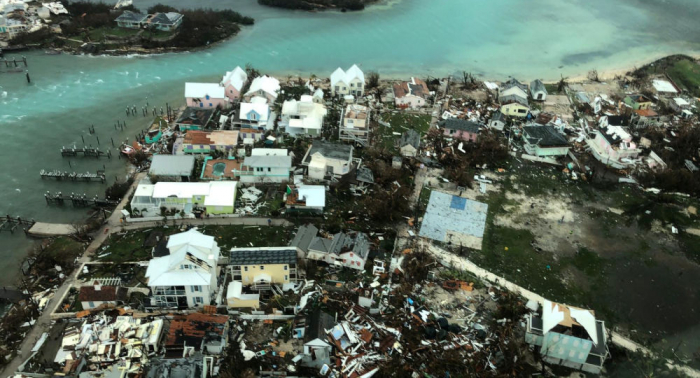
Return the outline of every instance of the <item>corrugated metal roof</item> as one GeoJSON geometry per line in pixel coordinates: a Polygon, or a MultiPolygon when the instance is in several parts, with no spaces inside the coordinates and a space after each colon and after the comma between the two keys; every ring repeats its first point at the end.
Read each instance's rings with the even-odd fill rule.
{"type": "Polygon", "coordinates": [[[297,260],[297,252],[296,248],[290,247],[273,247],[269,248],[235,248],[231,250],[229,265],[247,265],[270,264],[296,264],[297,260]]]}

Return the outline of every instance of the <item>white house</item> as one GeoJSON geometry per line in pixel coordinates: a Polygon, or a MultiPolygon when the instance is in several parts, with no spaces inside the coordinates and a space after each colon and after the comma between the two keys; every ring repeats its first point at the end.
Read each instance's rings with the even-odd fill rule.
{"type": "Polygon", "coordinates": [[[214,83],[188,83],[185,84],[185,97],[188,108],[189,107],[209,108],[224,107],[227,105],[227,99],[225,95],[224,88],[218,84],[214,83]]]}
{"type": "Polygon", "coordinates": [[[361,97],[364,92],[365,80],[363,71],[356,65],[354,65],[346,71],[339,67],[332,73],[330,78],[331,84],[331,93],[335,96],[340,96],[351,95],[361,97]]]}
{"type": "Polygon", "coordinates": [[[370,250],[370,242],[366,234],[359,232],[343,233],[342,232],[334,235],[332,239],[318,237],[314,238],[308,248],[306,258],[319,261],[323,261],[329,264],[351,268],[358,270],[364,270],[365,266],[370,250]]]}
{"type": "Polygon", "coordinates": [[[632,137],[622,126],[607,126],[595,130],[595,139],[587,139],[587,143],[591,149],[593,156],[605,165],[618,169],[625,169],[632,165],[641,152],[637,145],[633,142],[632,137]]]}
{"type": "Polygon", "coordinates": [[[353,148],[351,145],[340,144],[316,140],[309,147],[302,161],[302,165],[308,168],[307,176],[312,179],[318,180],[322,180],[327,176],[332,176],[339,177],[349,173],[352,166],[353,148]]]}
{"type": "Polygon", "coordinates": [[[541,101],[545,101],[548,94],[546,88],[541,80],[537,79],[530,83],[530,92],[533,100],[541,101]]]}
{"type": "Polygon", "coordinates": [[[209,214],[233,214],[237,183],[233,181],[218,181],[216,182],[159,182],[155,184],[146,184],[142,183],[138,185],[131,202],[132,214],[147,217],[161,216],[161,207],[169,211],[184,212],[186,217],[193,217],[193,213],[200,211],[209,214]]]}
{"type": "Polygon", "coordinates": [[[250,156],[245,158],[241,166],[242,170],[234,170],[234,175],[239,176],[240,181],[244,183],[277,183],[288,182],[290,171],[292,167],[292,158],[288,154],[287,149],[253,148],[250,156]]]}
{"type": "Polygon", "coordinates": [[[287,187],[287,192],[285,193],[284,200],[287,211],[302,211],[323,212],[325,205],[326,186],[322,185],[302,185],[294,186],[292,185],[287,187]]]}
{"type": "Polygon", "coordinates": [[[229,102],[233,102],[238,100],[241,96],[241,91],[247,80],[247,74],[241,67],[237,66],[233,71],[227,71],[223,77],[220,85],[224,88],[225,94],[229,102]]]}
{"type": "Polygon", "coordinates": [[[243,293],[243,285],[241,281],[233,281],[228,284],[226,299],[228,308],[252,308],[257,309],[260,305],[259,301],[260,295],[259,293],[252,294],[248,293],[243,293]]]}
{"type": "Polygon", "coordinates": [[[194,228],[188,231],[170,236],[167,247],[171,254],[150,260],[146,273],[151,294],[151,305],[157,307],[166,307],[189,308],[209,305],[217,289],[217,267],[220,251],[214,237],[205,235],[194,228]]]}
{"type": "Polygon", "coordinates": [[[276,99],[279,93],[280,89],[280,82],[275,78],[265,75],[264,76],[256,77],[252,82],[248,91],[244,95],[245,101],[250,101],[251,98],[255,96],[259,96],[267,98],[269,103],[273,103],[276,99]]]}
{"type": "Polygon", "coordinates": [[[299,101],[293,99],[284,102],[282,108],[280,121],[278,127],[293,136],[305,135],[312,136],[316,136],[320,135],[324,118],[328,112],[325,105],[313,101],[313,97],[309,95],[302,95],[299,101]]]}
{"type": "Polygon", "coordinates": [[[524,100],[524,105],[527,105],[528,93],[528,89],[527,85],[521,83],[515,79],[510,79],[510,80],[502,84],[499,91],[499,102],[504,103],[511,100],[504,100],[504,98],[508,99],[510,95],[511,96],[516,96],[523,100],[524,100]]]}
{"type": "Polygon", "coordinates": [[[242,102],[240,105],[240,111],[238,119],[234,119],[234,123],[242,126],[246,126],[256,128],[267,128],[268,124],[270,121],[270,115],[271,111],[266,99],[266,98],[257,96],[252,98],[251,98],[249,102],[242,102]]]}
{"type": "Polygon", "coordinates": [[[492,113],[492,116],[490,120],[489,119],[488,127],[496,130],[501,131],[504,129],[506,121],[506,115],[499,111],[495,111],[497,112],[492,113]]]}

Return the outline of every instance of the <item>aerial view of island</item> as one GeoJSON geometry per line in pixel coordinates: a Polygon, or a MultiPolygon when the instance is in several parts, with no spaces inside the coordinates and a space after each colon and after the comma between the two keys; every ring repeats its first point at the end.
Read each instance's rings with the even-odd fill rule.
{"type": "Polygon", "coordinates": [[[461,0],[0,0],[0,378],[339,378],[700,377],[700,25],[698,0],[461,0]]]}

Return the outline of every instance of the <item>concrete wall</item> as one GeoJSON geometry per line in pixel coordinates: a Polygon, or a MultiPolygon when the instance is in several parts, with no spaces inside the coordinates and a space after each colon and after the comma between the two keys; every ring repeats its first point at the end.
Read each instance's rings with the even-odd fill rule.
{"type": "Polygon", "coordinates": [[[260,274],[266,274],[270,276],[272,283],[279,284],[287,283],[291,282],[289,278],[290,272],[287,264],[264,264],[262,265],[249,265],[241,266],[241,280],[244,285],[251,285],[255,283],[254,278],[260,274]],[[286,266],[288,270],[284,270],[286,266]],[[262,270],[260,266],[264,267],[262,270]]]}

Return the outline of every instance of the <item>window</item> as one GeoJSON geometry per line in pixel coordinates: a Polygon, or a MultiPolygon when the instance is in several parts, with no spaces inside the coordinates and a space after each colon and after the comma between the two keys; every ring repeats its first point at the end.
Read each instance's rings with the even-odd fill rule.
{"type": "Polygon", "coordinates": [[[348,88],[345,87],[343,87],[342,90],[344,91],[348,88]]]}
{"type": "Polygon", "coordinates": [[[269,172],[271,172],[271,168],[268,167],[267,170],[269,172]]]}
{"type": "Polygon", "coordinates": [[[265,267],[262,265],[260,266],[260,270],[264,270],[265,267]]]}
{"type": "Polygon", "coordinates": [[[209,106],[209,107],[213,107],[213,105],[210,101],[209,106]]]}
{"type": "Polygon", "coordinates": [[[352,83],[351,82],[350,87],[354,87],[354,83],[352,83]]]}
{"type": "Polygon", "coordinates": [[[197,285],[195,285],[190,287],[191,292],[201,292],[201,286],[197,285]]]}
{"type": "Polygon", "coordinates": [[[284,265],[284,270],[287,271],[288,270],[288,266],[286,265],[284,265]]]}
{"type": "Polygon", "coordinates": [[[251,120],[255,120],[257,119],[257,115],[256,114],[251,112],[250,114],[249,112],[249,119],[251,120]]]}
{"type": "Polygon", "coordinates": [[[288,275],[285,275],[284,277],[284,281],[288,281],[288,275]]]}
{"type": "Polygon", "coordinates": [[[205,96],[206,100],[209,100],[211,98],[209,97],[211,96],[207,95],[205,96]]]}
{"type": "Polygon", "coordinates": [[[91,300],[88,304],[89,308],[94,308],[95,306],[94,302],[92,301],[91,300]]]}
{"type": "Polygon", "coordinates": [[[196,305],[197,304],[202,304],[203,302],[203,297],[199,297],[199,296],[197,297],[193,297],[193,299],[196,305]]]}
{"type": "Polygon", "coordinates": [[[261,167],[256,167],[256,171],[259,172],[263,172],[263,168],[261,167]]]}
{"type": "Polygon", "coordinates": [[[200,104],[200,108],[203,108],[204,104],[200,102],[199,106],[200,104]]]}
{"type": "Polygon", "coordinates": [[[339,91],[340,87],[339,86],[335,86],[335,91],[339,91]]]}
{"type": "Polygon", "coordinates": [[[233,90],[230,90],[230,93],[233,93],[233,90]]]}
{"type": "Polygon", "coordinates": [[[244,266],[244,271],[247,272],[248,270],[248,266],[244,266]]]}

